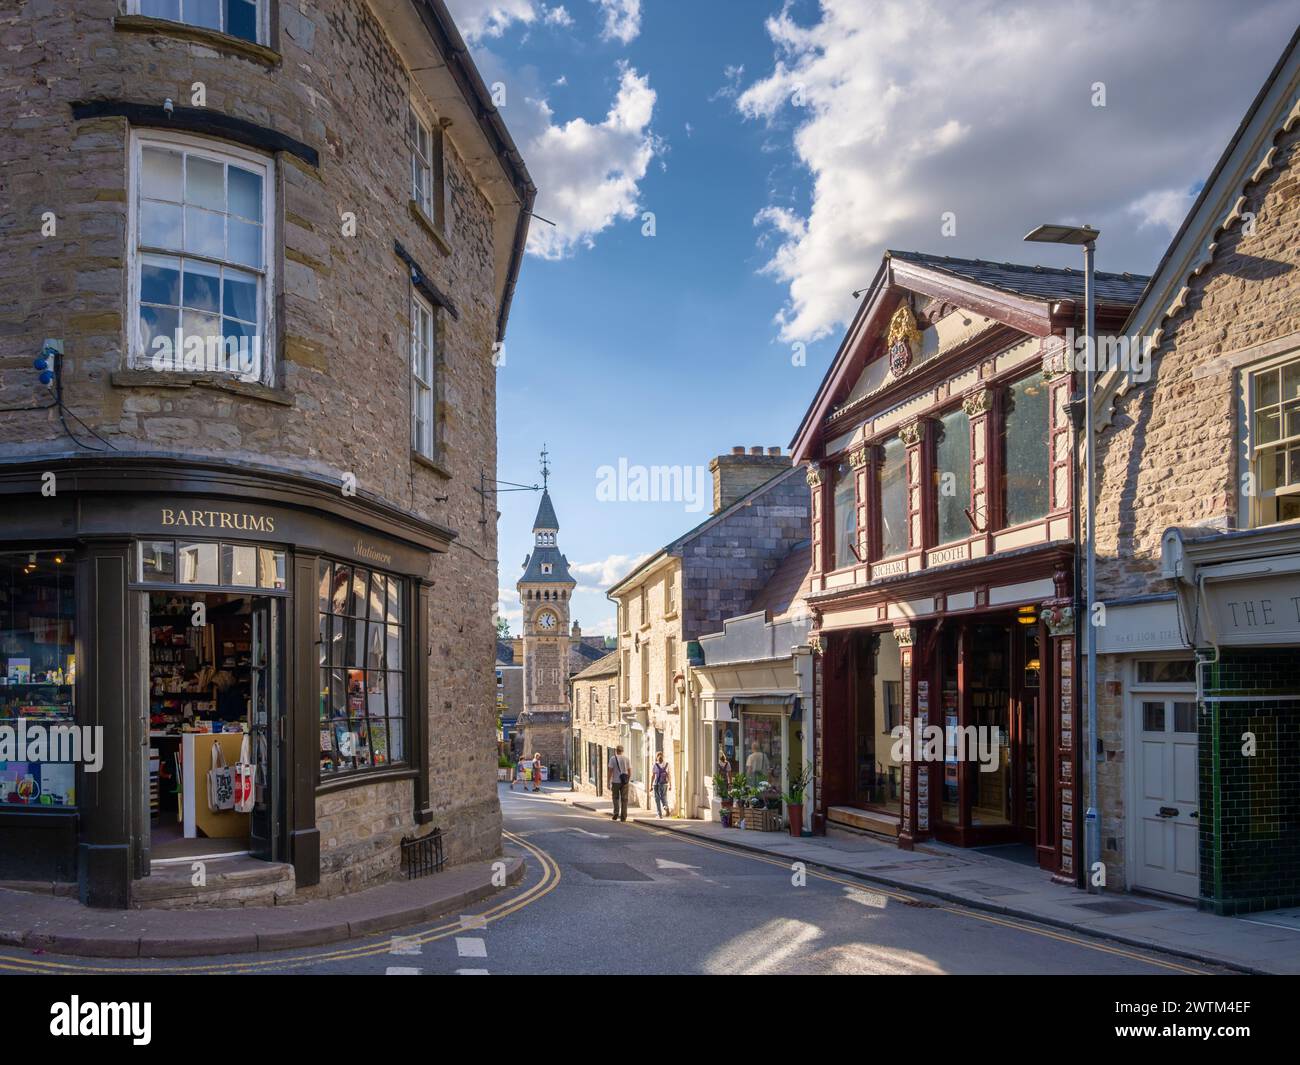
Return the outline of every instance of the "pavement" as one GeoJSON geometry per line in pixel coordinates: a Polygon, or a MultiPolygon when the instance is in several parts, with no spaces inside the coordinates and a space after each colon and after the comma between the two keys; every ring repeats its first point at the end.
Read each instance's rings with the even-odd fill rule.
{"type": "MultiPolygon", "coordinates": [[[[461,909],[500,890],[500,869],[493,884],[495,861],[459,865],[419,879],[396,881],[347,895],[286,905],[198,909],[116,910],[89,908],[72,899],[44,893],[0,889],[0,943],[36,952],[99,958],[172,958],[243,954],[322,945],[412,925],[461,909]]],[[[525,874],[522,857],[502,857],[506,884],[517,885],[525,874]]]]}
{"type": "MultiPolygon", "coordinates": [[[[725,828],[716,822],[673,817],[661,819],[639,808],[629,809],[629,822],[678,833],[722,846],[831,871],[890,888],[912,890],[975,909],[1013,917],[1250,974],[1300,974],[1300,910],[1277,911],[1240,917],[1225,917],[1198,910],[1194,905],[1115,891],[1099,897],[1053,881],[1043,870],[996,856],[933,842],[905,851],[888,842],[857,833],[829,830],[825,836],[794,838],[786,832],[762,832],[725,828]]],[[[570,791],[568,783],[546,784],[537,796],[609,816],[613,803],[586,793],[570,791]]]]}

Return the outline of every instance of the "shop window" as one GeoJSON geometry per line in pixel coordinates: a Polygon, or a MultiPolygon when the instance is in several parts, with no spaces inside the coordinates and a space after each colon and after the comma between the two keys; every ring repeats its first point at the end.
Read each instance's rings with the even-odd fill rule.
{"type": "Polygon", "coordinates": [[[428,219],[441,231],[445,228],[444,159],[444,146],[441,128],[425,119],[414,101],[408,101],[408,135],[411,163],[411,198],[428,219]]]}
{"type": "Polygon", "coordinates": [[[885,558],[905,552],[908,548],[908,478],[906,449],[900,438],[894,436],[883,445],[884,456],[880,474],[879,507],[881,530],[881,556],[885,558]]]}
{"type": "Polygon", "coordinates": [[[1257,498],[1257,525],[1265,525],[1300,518],[1300,359],[1252,374],[1250,391],[1251,419],[1249,461],[1254,478],[1257,498]]]}
{"type": "Polygon", "coordinates": [[[853,565],[857,560],[854,550],[857,536],[857,505],[855,485],[855,472],[847,462],[841,462],[835,467],[833,475],[833,519],[834,569],[841,569],[853,565]]]}
{"type": "Polygon", "coordinates": [[[766,785],[780,789],[782,760],[781,737],[781,716],[765,714],[742,714],[743,761],[741,767],[752,785],[760,788],[766,785]]]}
{"type": "Polygon", "coordinates": [[[412,381],[412,450],[427,458],[433,458],[435,446],[434,417],[434,370],[435,364],[434,341],[434,313],[430,304],[413,292],[411,299],[411,327],[410,350],[412,381]]]}
{"type": "Polygon", "coordinates": [[[255,43],[266,43],[264,27],[265,0],[135,0],[133,12],[142,15],[210,29],[255,43]]]}
{"type": "Polygon", "coordinates": [[[1006,526],[1014,526],[1045,516],[1049,508],[1049,464],[1050,414],[1048,388],[1040,371],[1015,383],[1007,390],[1001,447],[1006,526]]]}
{"type": "Polygon", "coordinates": [[[152,133],[134,138],[133,193],[132,362],[138,368],[162,371],[218,372],[249,381],[270,382],[272,265],[271,232],[271,162],[248,152],[178,135],[152,133]]]}
{"type": "Polygon", "coordinates": [[[972,526],[967,516],[971,503],[970,464],[971,458],[969,417],[959,408],[939,418],[935,449],[935,477],[938,526],[938,543],[943,544],[967,538],[972,534],[972,526]]]}
{"type": "Polygon", "coordinates": [[[286,556],[283,550],[267,546],[229,543],[156,540],[139,544],[140,578],[145,583],[223,587],[242,587],[284,590],[286,586],[286,556]]]}
{"type": "Polygon", "coordinates": [[[1194,684],[1196,679],[1195,674],[1195,661],[1191,659],[1178,659],[1158,660],[1140,660],[1137,664],[1137,684],[1194,684]]]}
{"type": "Polygon", "coordinates": [[[403,581],[362,567],[321,560],[318,565],[320,695],[319,700],[321,778],[383,769],[406,762],[407,718],[404,699],[405,680],[404,657],[406,622],[402,609],[403,581]]]}
{"type": "Polygon", "coordinates": [[[75,571],[69,555],[60,552],[0,553],[0,725],[0,741],[5,749],[0,761],[0,809],[23,808],[47,812],[76,806],[76,763],[93,752],[82,747],[82,737],[75,727],[75,571]],[[40,735],[44,750],[31,746],[40,735]]]}

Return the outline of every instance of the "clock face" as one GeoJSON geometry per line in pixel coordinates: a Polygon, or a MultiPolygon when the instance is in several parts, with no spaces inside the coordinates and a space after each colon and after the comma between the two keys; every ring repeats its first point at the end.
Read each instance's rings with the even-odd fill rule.
{"type": "Polygon", "coordinates": [[[548,611],[540,614],[538,618],[538,626],[544,630],[548,630],[554,628],[557,623],[557,618],[555,614],[548,611]]]}

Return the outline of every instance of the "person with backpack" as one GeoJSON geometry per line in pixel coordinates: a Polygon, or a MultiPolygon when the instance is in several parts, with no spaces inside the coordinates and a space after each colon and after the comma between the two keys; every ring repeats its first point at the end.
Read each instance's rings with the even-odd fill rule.
{"type": "Polygon", "coordinates": [[[608,763],[609,784],[613,802],[613,820],[626,822],[627,818],[628,800],[628,793],[630,786],[630,762],[624,755],[622,745],[618,745],[608,763]]]}
{"type": "Polygon", "coordinates": [[[670,770],[664,759],[663,751],[658,751],[656,755],[655,761],[652,767],[652,783],[657,814],[658,818],[662,819],[666,813],[670,813],[670,807],[667,795],[667,790],[670,785],[670,770]]]}

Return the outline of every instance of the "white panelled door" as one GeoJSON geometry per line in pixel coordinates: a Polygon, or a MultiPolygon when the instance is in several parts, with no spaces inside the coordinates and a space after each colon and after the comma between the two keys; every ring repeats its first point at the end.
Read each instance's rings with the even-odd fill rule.
{"type": "Polygon", "coordinates": [[[1144,692],[1133,694],[1132,706],[1136,744],[1136,855],[1135,886],[1174,895],[1196,898],[1199,886],[1199,824],[1198,747],[1195,697],[1189,693],[1172,695],[1144,692]]]}

